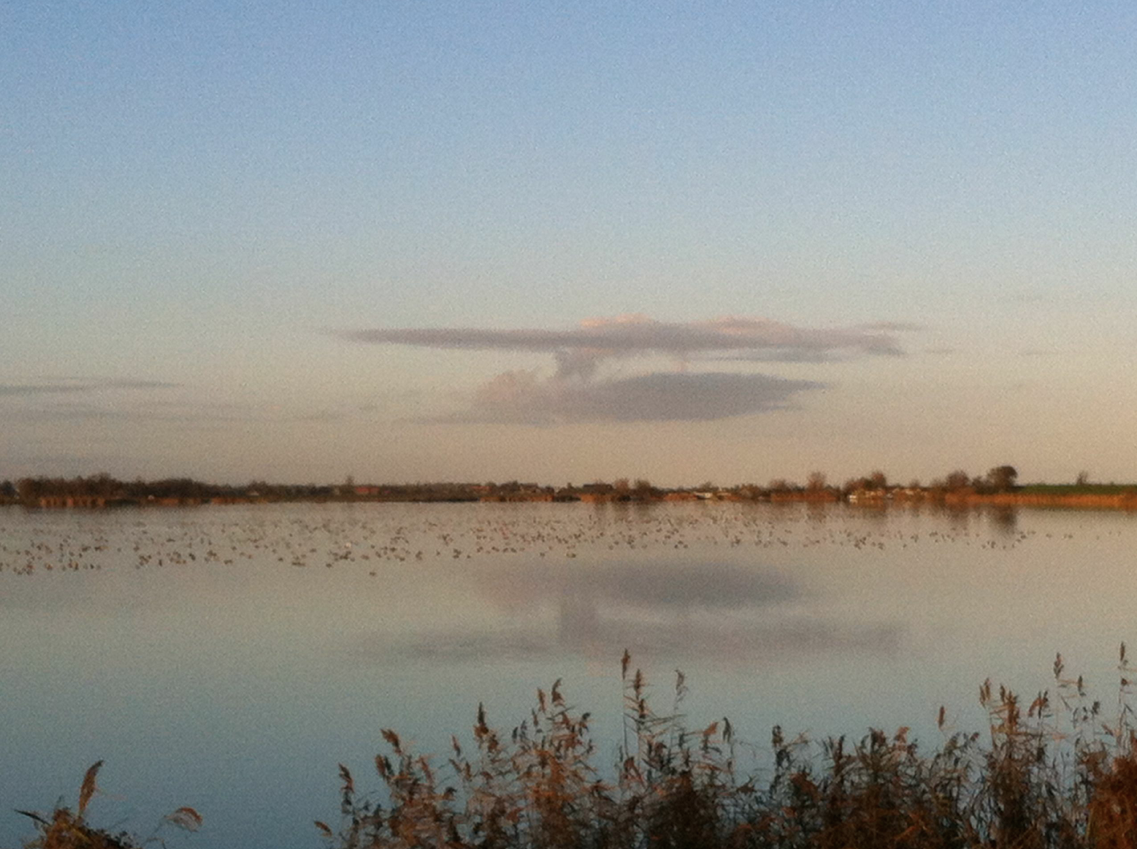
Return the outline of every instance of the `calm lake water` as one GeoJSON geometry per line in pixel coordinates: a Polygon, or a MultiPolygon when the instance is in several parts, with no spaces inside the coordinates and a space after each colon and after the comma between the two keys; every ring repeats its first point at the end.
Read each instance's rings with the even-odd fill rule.
{"type": "Polygon", "coordinates": [[[1029,695],[1050,685],[1055,652],[1107,703],[1117,695],[1117,644],[1137,639],[1137,516],[1114,512],[887,509],[829,506],[702,503],[677,505],[449,504],[278,505],[90,512],[0,509],[0,847],[16,847],[32,830],[15,808],[46,810],[61,796],[73,805],[86,766],[105,758],[92,813],[97,823],[146,834],[164,813],[188,804],[206,817],[200,833],[170,843],[200,848],[322,846],[312,820],[338,821],[338,762],[351,767],[361,790],[379,786],[370,769],[384,728],[394,728],[420,751],[445,753],[452,732],[468,740],[478,703],[485,702],[491,724],[507,730],[526,718],[536,690],[561,677],[569,701],[593,713],[600,749],[615,758],[621,707],[620,656],[626,647],[647,674],[661,712],[671,706],[674,669],[686,672],[692,728],[728,715],[741,737],[765,748],[772,725],[818,737],[911,726],[925,747],[939,744],[935,718],[941,703],[957,729],[985,729],[976,690],[987,676],[1029,695]]]}

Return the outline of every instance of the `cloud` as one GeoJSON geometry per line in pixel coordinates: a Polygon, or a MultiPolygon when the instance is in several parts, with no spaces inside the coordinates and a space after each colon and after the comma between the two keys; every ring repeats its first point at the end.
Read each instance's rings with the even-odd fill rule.
{"type": "Polygon", "coordinates": [[[62,394],[89,391],[89,386],[66,384],[0,384],[0,397],[18,397],[49,394],[62,394]]]}
{"type": "Polygon", "coordinates": [[[125,411],[85,404],[67,404],[51,406],[32,406],[8,411],[4,413],[12,422],[75,422],[109,420],[122,420],[129,417],[125,411]]]}
{"type": "MultiPolygon", "coordinates": [[[[351,409],[315,409],[235,402],[212,402],[195,399],[177,400],[147,398],[144,403],[123,403],[94,395],[91,387],[73,387],[62,391],[37,391],[5,392],[0,385],[0,397],[6,394],[22,400],[5,407],[4,414],[11,422],[39,423],[46,422],[146,422],[200,426],[224,426],[230,424],[294,424],[340,421],[358,414],[351,409]]],[[[174,388],[180,384],[114,383],[111,388],[136,389],[174,388]]],[[[25,384],[18,389],[29,389],[25,384]]]]}
{"type": "Polygon", "coordinates": [[[806,356],[841,351],[880,355],[902,355],[895,332],[914,328],[910,325],[885,324],[825,329],[805,328],[761,318],[729,316],[699,322],[673,323],[657,321],[640,314],[612,318],[588,319],[572,330],[515,329],[493,330],[466,328],[403,328],[338,331],[333,334],[345,340],[374,344],[394,344],[443,349],[547,352],[557,355],[563,374],[588,374],[594,362],[605,358],[656,354],[683,357],[718,352],[778,351],[787,356],[806,356]]]}
{"type": "Polygon", "coordinates": [[[705,361],[720,362],[747,362],[801,364],[815,364],[845,362],[848,357],[838,352],[783,349],[776,350],[747,352],[731,355],[724,355],[704,358],[705,361]]]}
{"type": "Polygon", "coordinates": [[[95,384],[95,388],[105,388],[139,390],[151,390],[181,388],[183,384],[170,382],[143,380],[109,380],[95,384]]]}
{"type": "Polygon", "coordinates": [[[260,411],[253,409],[228,413],[193,407],[162,409],[133,409],[125,410],[87,405],[70,405],[50,408],[32,408],[14,411],[8,414],[13,421],[32,422],[97,422],[101,421],[146,422],[187,425],[220,426],[235,424],[248,424],[271,425],[338,422],[348,418],[347,414],[338,411],[324,410],[301,412],[260,411]]]}
{"type": "Polygon", "coordinates": [[[105,389],[154,390],[179,388],[181,384],[157,381],[137,380],[61,380],[36,383],[22,383],[0,384],[0,397],[21,397],[43,395],[86,393],[105,389]]]}
{"type": "Polygon", "coordinates": [[[463,351],[519,351],[552,355],[557,371],[545,379],[535,369],[504,372],[476,390],[466,411],[427,420],[437,422],[481,422],[543,425],[594,422],[706,421],[788,408],[795,394],[823,388],[826,384],[767,375],[714,372],[688,373],[689,364],[715,361],[824,364],[865,355],[903,356],[896,334],[917,329],[917,325],[889,322],[838,328],[806,328],[762,318],[727,316],[704,321],[662,322],[638,314],[585,320],[572,329],[397,328],[329,331],[339,338],[357,343],[412,346],[463,351]],[[602,367],[610,361],[649,356],[673,358],[680,368],[674,373],[649,372],[633,376],[603,374],[602,367]]]}
{"type": "Polygon", "coordinates": [[[792,396],[800,392],[823,388],[824,384],[811,381],[791,380],[760,374],[706,373],[652,373],[625,378],[590,381],[571,380],[559,375],[542,380],[535,371],[511,371],[497,376],[478,389],[468,410],[435,421],[512,423],[541,425],[590,422],[707,421],[786,408],[792,396]]]}
{"type": "Polygon", "coordinates": [[[247,412],[217,413],[196,409],[172,410],[166,411],[147,409],[124,410],[86,405],[71,405],[62,407],[34,408],[15,411],[8,414],[13,421],[32,422],[96,422],[100,421],[153,422],[189,425],[269,424],[286,424],[330,422],[343,420],[347,415],[332,411],[319,411],[304,413],[247,412]]]}
{"type": "Polygon", "coordinates": [[[894,332],[914,332],[926,329],[923,325],[916,323],[908,322],[880,321],[859,324],[856,327],[861,330],[893,333],[894,332]]]}

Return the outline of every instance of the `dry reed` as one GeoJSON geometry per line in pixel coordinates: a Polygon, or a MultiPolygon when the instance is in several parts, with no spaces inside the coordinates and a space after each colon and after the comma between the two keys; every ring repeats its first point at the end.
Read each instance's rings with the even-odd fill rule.
{"type": "Polygon", "coordinates": [[[1128,699],[1131,675],[1123,645],[1117,715],[1105,723],[1100,703],[1089,703],[1081,679],[1067,680],[1060,656],[1054,668],[1057,714],[1048,693],[1040,693],[1024,711],[1018,694],[984,683],[979,696],[988,716],[988,735],[952,733],[931,754],[923,754],[904,728],[891,735],[873,729],[857,743],[834,737],[815,744],[802,737],[787,739],[779,727],[772,732],[772,766],[765,777],[737,774],[734,731],[725,719],[693,732],[685,727],[681,707],[687,684],[679,673],[672,710],[658,715],[649,702],[647,681],[625,652],[622,662],[624,735],[615,766],[599,769],[586,714],[577,714],[565,701],[558,682],[547,693],[540,689],[531,716],[505,737],[490,727],[480,707],[474,731],[476,751],[467,757],[456,738],[443,781],[427,758],[410,754],[392,731],[384,735],[393,752],[376,760],[385,791],[383,801],[357,799],[349,771],[342,767],[344,823],[338,832],[321,822],[319,829],[335,849],[578,849],[850,849],[888,847],[934,849],[1137,849],[1137,749],[1128,699]]]}
{"type": "Polygon", "coordinates": [[[104,763],[100,760],[87,769],[80,787],[77,806],[75,812],[59,802],[49,816],[31,811],[17,811],[33,821],[37,832],[34,838],[24,843],[24,849],[136,849],[153,844],[165,845],[160,832],[164,824],[169,824],[186,831],[196,831],[203,822],[202,816],[192,807],[181,807],[166,816],[148,837],[142,838],[125,831],[114,833],[91,824],[86,817],[89,804],[98,792],[97,775],[104,763]]]}

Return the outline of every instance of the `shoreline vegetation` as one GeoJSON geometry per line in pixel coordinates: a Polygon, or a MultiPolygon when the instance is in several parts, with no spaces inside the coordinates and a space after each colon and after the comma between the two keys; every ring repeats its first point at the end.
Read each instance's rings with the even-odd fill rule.
{"type": "MultiPolygon", "coordinates": [[[[903,727],[890,735],[872,728],[861,740],[789,738],[775,726],[761,767],[740,767],[755,747],[737,740],[727,719],[689,730],[682,711],[687,688],[682,672],[677,673],[669,711],[660,715],[651,705],[652,690],[641,671],[632,672],[627,651],[621,661],[623,738],[614,763],[597,765],[597,746],[590,733],[590,716],[568,704],[557,681],[547,692],[540,689],[528,718],[506,735],[493,728],[479,705],[469,748],[453,736],[447,757],[417,755],[392,729],[381,732],[388,750],[374,758],[376,794],[358,792],[352,771],[340,764],[340,816],[337,824],[314,820],[312,837],[297,835],[297,846],[322,839],[329,849],[717,849],[874,849],[890,846],[935,849],[1120,849],[1137,845],[1137,729],[1129,702],[1137,669],[1130,666],[1122,643],[1118,668],[1120,684],[1115,706],[1090,699],[1081,678],[1068,677],[1060,654],[1053,665],[1054,686],[1028,703],[1010,690],[985,682],[978,693],[989,723],[985,734],[952,730],[939,712],[940,746],[925,752],[903,727]]],[[[165,817],[149,839],[100,829],[86,817],[101,760],[86,772],[75,813],[61,801],[52,813],[25,812],[38,830],[23,849],[132,849],[164,840],[157,833],[168,823],[193,832],[202,825],[202,814],[184,807],[165,817]]]]}
{"type": "Polygon", "coordinates": [[[692,487],[660,488],[643,479],[622,478],[561,487],[523,482],[359,484],[349,477],[344,483],[292,485],[254,481],[246,485],[213,484],[186,478],[122,481],[106,473],[70,478],[40,476],[0,481],[0,505],[17,505],[35,509],[213,505],[288,502],[640,502],[709,501],[839,503],[876,507],[888,504],[940,504],[955,508],[979,505],[1137,510],[1137,484],[1091,483],[1083,471],[1074,484],[1017,484],[1018,471],[1007,465],[995,467],[982,476],[972,476],[960,469],[924,485],[917,480],[901,485],[891,481],[880,470],[833,486],[822,472],[811,472],[804,485],[778,478],[765,485],[741,484],[723,487],[708,481],[692,487]]]}

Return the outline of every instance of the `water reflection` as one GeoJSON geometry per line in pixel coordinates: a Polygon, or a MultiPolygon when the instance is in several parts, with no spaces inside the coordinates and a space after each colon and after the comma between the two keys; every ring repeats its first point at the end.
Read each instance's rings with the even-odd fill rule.
{"type": "Polygon", "coordinates": [[[847,624],[809,612],[810,593],[793,577],[772,568],[744,567],[726,562],[639,563],[625,562],[598,567],[560,568],[545,564],[513,565],[480,572],[474,586],[480,601],[498,613],[491,621],[462,628],[430,628],[410,636],[370,635],[359,649],[388,663],[393,658],[466,660],[479,657],[543,658],[571,654],[608,658],[626,648],[639,656],[674,655],[698,659],[782,655],[803,652],[891,652],[900,642],[902,627],[894,622],[847,624]]]}
{"type": "Polygon", "coordinates": [[[18,846],[27,821],[10,809],[50,803],[88,763],[107,758],[107,783],[126,800],[121,814],[131,825],[153,822],[176,802],[205,812],[208,830],[191,841],[196,847],[292,845],[311,832],[311,819],[334,814],[336,763],[376,752],[377,718],[430,744],[468,725],[470,705],[495,701],[508,721],[529,703],[531,688],[563,675],[582,706],[603,708],[624,647],[658,679],[677,666],[692,674],[694,698],[722,704],[699,718],[730,715],[744,739],[759,739],[773,723],[822,735],[912,724],[919,739],[937,741],[936,710],[945,703],[962,730],[981,728],[988,718],[974,706],[974,687],[988,675],[1026,693],[1050,686],[1053,655],[1059,650],[1097,696],[1115,693],[1118,642],[1134,642],[1132,600],[1137,594],[1137,514],[978,508],[915,504],[870,507],[700,503],[689,505],[282,505],[190,510],[33,513],[0,510],[0,750],[13,766],[0,775],[0,846],[18,846]]]}
{"type": "Polygon", "coordinates": [[[965,503],[946,502],[943,506],[940,514],[947,518],[948,525],[952,532],[962,534],[967,532],[971,519],[977,508],[965,503]]]}
{"type": "Polygon", "coordinates": [[[1018,534],[1018,518],[1019,512],[1014,505],[993,505],[989,514],[993,529],[1002,535],[1012,537],[1018,534]]]}
{"type": "Polygon", "coordinates": [[[796,600],[804,594],[800,583],[785,574],[770,568],[745,568],[725,562],[690,562],[669,563],[665,562],[623,562],[567,568],[544,564],[507,564],[482,573],[477,583],[478,591],[487,601],[509,610],[517,606],[572,596],[592,599],[596,603],[608,603],[657,611],[690,611],[696,609],[725,609],[782,604],[796,600]]]}
{"type": "Polygon", "coordinates": [[[584,618],[572,614],[559,621],[553,634],[541,627],[527,627],[502,630],[458,630],[429,632],[411,640],[371,640],[359,647],[359,654],[368,659],[388,663],[406,660],[466,661],[471,660],[541,660],[563,657],[567,652],[606,661],[626,648],[639,658],[673,657],[699,661],[767,660],[799,654],[845,652],[889,654],[899,646],[902,632],[897,625],[851,627],[811,620],[789,621],[772,627],[759,624],[737,625],[687,622],[673,623],[647,623],[595,616],[595,610],[587,610],[584,618]]]}

